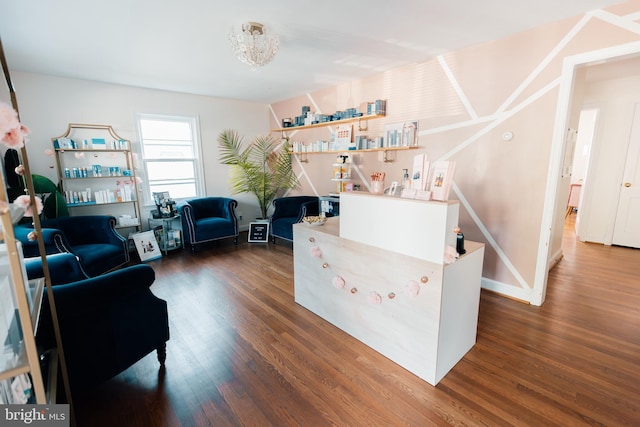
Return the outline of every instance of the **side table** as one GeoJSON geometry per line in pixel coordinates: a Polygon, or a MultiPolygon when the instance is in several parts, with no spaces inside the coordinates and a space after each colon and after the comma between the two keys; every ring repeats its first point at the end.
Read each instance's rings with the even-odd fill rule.
{"type": "Polygon", "coordinates": [[[159,238],[159,245],[161,250],[167,255],[169,251],[183,247],[182,246],[182,233],[180,215],[178,214],[170,217],[154,218],[148,218],[149,229],[154,231],[159,238]]]}

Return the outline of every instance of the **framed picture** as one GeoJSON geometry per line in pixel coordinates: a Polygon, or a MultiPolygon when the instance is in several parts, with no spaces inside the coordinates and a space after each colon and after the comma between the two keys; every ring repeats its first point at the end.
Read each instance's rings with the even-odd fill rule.
{"type": "Polygon", "coordinates": [[[411,178],[411,188],[419,191],[427,189],[429,169],[430,167],[430,163],[427,159],[426,154],[421,154],[414,156],[413,167],[411,178]]]}
{"type": "Polygon", "coordinates": [[[137,233],[132,235],[132,238],[135,244],[136,249],[140,258],[143,262],[161,258],[162,256],[154,231],[150,230],[145,232],[137,233]]]}
{"type": "Polygon", "coordinates": [[[253,243],[268,243],[269,237],[269,222],[251,222],[249,225],[248,242],[253,243]]]}
{"type": "Polygon", "coordinates": [[[452,182],[453,182],[453,176],[455,168],[455,162],[451,161],[440,161],[434,163],[432,169],[432,174],[430,184],[431,198],[432,200],[447,201],[452,182]]]}

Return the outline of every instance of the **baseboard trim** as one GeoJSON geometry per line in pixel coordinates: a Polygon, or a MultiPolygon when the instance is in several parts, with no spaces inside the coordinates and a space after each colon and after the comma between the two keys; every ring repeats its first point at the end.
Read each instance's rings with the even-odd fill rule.
{"type": "Polygon", "coordinates": [[[523,303],[530,304],[532,293],[532,289],[525,289],[483,277],[481,280],[481,288],[518,301],[523,303]]]}

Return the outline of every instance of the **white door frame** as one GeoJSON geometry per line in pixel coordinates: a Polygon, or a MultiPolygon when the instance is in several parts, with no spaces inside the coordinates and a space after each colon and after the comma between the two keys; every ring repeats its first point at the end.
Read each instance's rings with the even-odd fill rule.
{"type": "Polygon", "coordinates": [[[640,53],[640,41],[571,56],[564,59],[560,83],[549,165],[545,194],[536,267],[530,303],[539,306],[545,301],[548,275],[548,259],[552,237],[554,222],[558,206],[557,194],[561,180],[562,157],[565,147],[565,137],[569,122],[571,101],[573,92],[576,67],[622,59],[635,56],[640,53]]]}

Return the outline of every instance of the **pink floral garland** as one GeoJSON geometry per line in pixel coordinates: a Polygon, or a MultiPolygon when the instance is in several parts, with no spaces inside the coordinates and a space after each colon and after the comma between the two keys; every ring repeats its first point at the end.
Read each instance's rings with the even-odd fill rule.
{"type": "MultiPolygon", "coordinates": [[[[420,285],[417,281],[411,280],[405,284],[405,294],[412,298],[414,298],[418,296],[420,292],[420,285]]],[[[384,296],[377,292],[373,291],[368,294],[367,299],[368,303],[375,305],[382,304],[384,296]]],[[[338,289],[346,289],[346,281],[342,276],[335,274],[332,279],[331,282],[334,287],[338,289]]],[[[312,246],[309,250],[310,255],[315,258],[323,258],[323,252],[319,246],[312,246]]],[[[395,292],[390,292],[387,296],[388,300],[393,300],[396,296],[395,292]]],[[[349,289],[350,294],[355,294],[358,292],[357,288],[353,287],[349,289]]],[[[324,269],[329,268],[329,264],[325,262],[321,265],[324,269]]],[[[425,284],[428,280],[425,275],[421,280],[425,284]]],[[[310,241],[314,242],[315,238],[311,238],[310,241]]]]}

